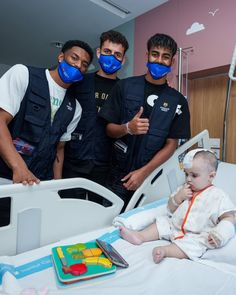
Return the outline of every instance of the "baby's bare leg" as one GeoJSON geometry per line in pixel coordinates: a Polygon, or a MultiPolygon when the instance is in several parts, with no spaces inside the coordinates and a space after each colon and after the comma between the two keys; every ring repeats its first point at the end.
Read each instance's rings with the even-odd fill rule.
{"type": "Polygon", "coordinates": [[[140,231],[136,231],[128,229],[124,227],[120,227],[120,234],[122,238],[135,245],[139,245],[145,242],[159,239],[159,235],[156,224],[154,223],[152,224],[146,228],[140,231]]]}
{"type": "Polygon", "coordinates": [[[188,258],[184,252],[175,244],[169,244],[171,245],[155,247],[152,253],[154,262],[156,263],[160,263],[165,257],[172,257],[181,259],[188,258]]]}

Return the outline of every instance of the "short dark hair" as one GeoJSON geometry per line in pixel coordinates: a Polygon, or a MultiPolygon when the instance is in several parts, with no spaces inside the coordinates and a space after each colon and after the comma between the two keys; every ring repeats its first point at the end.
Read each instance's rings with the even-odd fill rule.
{"type": "Polygon", "coordinates": [[[89,54],[90,58],[90,63],[92,62],[93,58],[93,51],[91,47],[85,42],[80,40],[70,40],[66,42],[65,42],[61,50],[61,52],[65,53],[68,50],[75,46],[78,47],[82,48],[83,49],[89,54]]]}
{"type": "Polygon", "coordinates": [[[110,30],[106,32],[103,32],[100,37],[100,48],[101,48],[104,42],[108,40],[113,43],[117,44],[121,44],[123,47],[125,53],[128,50],[129,46],[128,42],[125,36],[119,32],[118,31],[110,30]]]}
{"type": "Polygon", "coordinates": [[[147,48],[148,52],[154,47],[160,47],[169,49],[172,53],[172,57],[176,54],[177,50],[177,44],[175,40],[171,37],[167,35],[158,33],[149,38],[149,39],[147,43],[147,48]]]}

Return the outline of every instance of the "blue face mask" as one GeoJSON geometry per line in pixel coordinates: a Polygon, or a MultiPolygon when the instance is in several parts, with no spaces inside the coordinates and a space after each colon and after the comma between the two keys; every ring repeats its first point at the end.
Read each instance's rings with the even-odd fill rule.
{"type": "Polygon", "coordinates": [[[63,61],[59,63],[58,70],[59,75],[61,79],[64,83],[72,83],[80,81],[83,79],[83,76],[79,68],[77,68],[69,64],[64,60],[63,61]]]}
{"type": "Polygon", "coordinates": [[[123,63],[114,56],[112,55],[105,55],[101,54],[99,59],[99,63],[103,71],[107,74],[112,74],[116,72],[121,68],[122,64],[123,63]]]}
{"type": "Polygon", "coordinates": [[[162,64],[149,62],[146,64],[152,77],[152,78],[156,80],[161,78],[165,76],[169,73],[171,72],[171,66],[167,66],[162,64]]]}

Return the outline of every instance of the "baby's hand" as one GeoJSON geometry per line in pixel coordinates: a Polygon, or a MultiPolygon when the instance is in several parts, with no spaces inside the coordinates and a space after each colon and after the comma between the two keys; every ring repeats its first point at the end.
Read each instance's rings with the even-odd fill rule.
{"type": "Polygon", "coordinates": [[[219,248],[221,246],[221,242],[222,242],[219,235],[216,231],[211,231],[208,236],[208,241],[210,245],[214,248],[219,248]]]}
{"type": "Polygon", "coordinates": [[[189,184],[184,184],[183,188],[181,188],[177,194],[175,196],[176,201],[180,203],[184,201],[185,200],[192,198],[192,195],[193,193],[191,189],[189,184]]]}

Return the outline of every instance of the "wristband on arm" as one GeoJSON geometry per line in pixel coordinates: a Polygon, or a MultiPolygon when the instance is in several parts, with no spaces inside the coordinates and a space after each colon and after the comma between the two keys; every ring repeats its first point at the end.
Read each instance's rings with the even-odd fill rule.
{"type": "Polygon", "coordinates": [[[181,204],[179,204],[177,203],[173,195],[171,198],[171,200],[172,204],[177,207],[181,204]]]}
{"type": "Polygon", "coordinates": [[[126,125],[126,129],[128,134],[133,135],[133,134],[130,128],[129,127],[129,123],[131,122],[128,122],[124,125],[126,125]]]}

